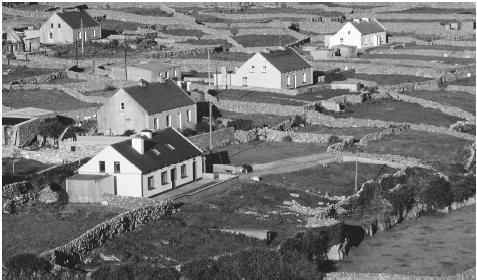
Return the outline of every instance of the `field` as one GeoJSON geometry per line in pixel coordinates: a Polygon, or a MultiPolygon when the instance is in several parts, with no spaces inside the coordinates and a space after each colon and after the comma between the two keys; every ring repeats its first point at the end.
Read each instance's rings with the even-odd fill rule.
{"type": "Polygon", "coordinates": [[[360,148],[360,151],[382,154],[392,154],[418,158],[422,160],[429,161],[454,162],[462,162],[468,158],[470,154],[462,148],[471,142],[462,139],[450,136],[425,132],[410,130],[410,131],[391,137],[382,139],[360,148]]]}
{"type": "Polygon", "coordinates": [[[449,83],[453,85],[471,86],[476,86],[476,80],[475,76],[472,76],[472,77],[460,80],[453,82],[449,83]]]}
{"type": "Polygon", "coordinates": [[[393,100],[382,99],[380,100],[373,100],[357,105],[351,105],[346,107],[347,110],[351,110],[352,114],[338,114],[334,117],[340,118],[349,117],[378,120],[397,122],[406,122],[419,124],[421,123],[447,127],[461,119],[455,117],[446,115],[436,109],[424,108],[417,104],[393,100]]]}
{"type": "Polygon", "coordinates": [[[458,46],[446,45],[440,45],[435,44],[437,45],[416,45],[412,46],[412,45],[406,47],[405,49],[416,49],[435,50],[439,50],[458,51],[467,51],[465,50],[471,51],[475,51],[475,47],[458,46]]]}
{"type": "Polygon", "coordinates": [[[399,84],[399,83],[412,82],[420,82],[430,80],[432,80],[432,78],[421,77],[417,76],[405,75],[393,75],[379,74],[381,75],[375,74],[370,74],[358,73],[353,76],[354,79],[358,79],[367,81],[371,81],[379,83],[386,85],[399,84]]]}
{"type": "Polygon", "coordinates": [[[51,7],[52,6],[41,4],[32,4],[30,5],[22,5],[14,7],[16,9],[24,11],[43,11],[51,7]]]}
{"type": "Polygon", "coordinates": [[[437,91],[414,91],[406,94],[412,96],[432,101],[437,102],[444,105],[452,106],[460,108],[474,115],[476,114],[475,95],[470,94],[465,92],[459,92],[437,91]]]}
{"type": "Polygon", "coordinates": [[[336,266],[338,271],[406,274],[415,275],[440,276],[455,275],[475,266],[476,258],[475,252],[476,220],[475,207],[471,206],[450,213],[444,216],[430,216],[422,217],[417,220],[407,221],[386,232],[381,232],[371,237],[366,237],[359,247],[351,249],[348,256],[336,266]]]}
{"type": "Polygon", "coordinates": [[[283,159],[307,155],[324,152],[326,151],[327,145],[323,144],[290,143],[291,142],[255,142],[257,143],[239,144],[234,144],[221,148],[215,149],[214,152],[224,151],[228,152],[228,156],[232,165],[237,165],[244,163],[263,163],[283,159]],[[277,151],[281,151],[278,154],[277,151]]]}
{"type": "Polygon", "coordinates": [[[463,13],[475,14],[475,10],[469,9],[458,9],[460,8],[452,9],[444,9],[428,7],[421,7],[417,8],[412,8],[404,10],[389,12],[392,13],[413,14],[444,14],[463,13]]]}
{"type": "Polygon", "coordinates": [[[180,29],[168,29],[166,30],[162,30],[161,32],[163,33],[172,35],[177,36],[195,36],[199,38],[206,34],[200,30],[196,30],[180,29]]]}
{"type": "Polygon", "coordinates": [[[222,116],[222,118],[236,120],[250,120],[251,122],[252,127],[262,127],[264,126],[273,127],[286,120],[288,120],[292,117],[280,116],[271,115],[255,114],[242,114],[224,110],[220,110],[220,112],[222,116]]]}
{"type": "MultiPolygon", "coordinates": [[[[253,56],[253,54],[244,53],[240,52],[220,52],[216,53],[210,53],[210,59],[212,60],[225,61],[245,61],[249,59],[249,58],[253,56]]],[[[207,59],[207,54],[203,54],[205,55],[198,55],[182,56],[178,59],[207,59]]]]}
{"type": "Polygon", "coordinates": [[[475,63],[475,58],[464,58],[450,57],[428,56],[413,55],[399,54],[363,54],[358,57],[364,59],[388,59],[407,60],[411,60],[428,61],[432,63],[438,62],[448,64],[460,64],[464,65],[468,64],[475,63]]]}
{"type": "MultiPolygon", "coordinates": [[[[260,35],[251,34],[247,35],[234,36],[234,39],[239,43],[245,47],[259,47],[276,46],[280,46],[280,40],[279,35],[260,35]]],[[[281,44],[284,45],[297,41],[295,37],[288,35],[281,35],[281,44]]]]}
{"type": "MultiPolygon", "coordinates": [[[[15,168],[14,175],[27,175],[36,172],[40,171],[49,167],[53,166],[53,164],[49,164],[34,160],[24,158],[20,158],[15,161],[14,168],[15,168]]],[[[11,173],[13,172],[13,163],[12,158],[2,157],[2,174],[11,173]]]]}
{"type": "Polygon", "coordinates": [[[125,30],[137,30],[137,27],[144,25],[139,23],[133,22],[120,21],[118,20],[107,19],[100,22],[103,33],[106,30],[115,31],[119,31],[121,32],[125,30]]]}
{"type": "Polygon", "coordinates": [[[12,81],[23,79],[29,77],[36,76],[53,73],[56,72],[63,71],[62,69],[58,69],[38,68],[31,68],[24,66],[10,66],[3,64],[2,67],[2,71],[5,72],[10,69],[12,72],[6,75],[2,73],[2,84],[6,84],[12,81]]]}
{"type": "Polygon", "coordinates": [[[168,17],[173,16],[165,12],[158,8],[154,8],[150,7],[148,8],[134,7],[126,7],[124,8],[116,9],[122,12],[135,14],[140,15],[148,16],[163,17],[168,17]]]}
{"type": "Polygon", "coordinates": [[[121,209],[92,205],[75,204],[66,206],[62,211],[38,207],[34,207],[25,212],[21,212],[18,214],[3,214],[2,219],[2,254],[5,259],[15,254],[28,253],[33,253],[37,254],[64,244],[72,240],[99,223],[115,216],[120,213],[121,209]]]}
{"type": "MultiPolygon", "coordinates": [[[[276,175],[263,175],[263,183],[271,184],[278,187],[282,187],[293,191],[298,190],[313,193],[319,193],[323,196],[327,191],[330,196],[344,196],[350,195],[354,192],[355,172],[355,162],[347,162],[345,163],[337,163],[329,164],[327,168],[320,166],[295,172],[287,173],[276,175]]],[[[396,171],[384,165],[380,165],[363,163],[358,163],[358,186],[365,182],[376,178],[386,173],[391,173],[396,171]]]]}
{"type": "Polygon", "coordinates": [[[12,108],[35,107],[52,110],[68,110],[98,106],[98,104],[82,102],[74,98],[59,90],[44,90],[37,89],[33,90],[14,90],[12,95],[6,92],[2,93],[2,104],[6,106],[12,104],[12,108]]]}
{"type": "Polygon", "coordinates": [[[303,127],[298,127],[296,131],[306,133],[316,133],[323,134],[340,135],[353,136],[358,139],[362,138],[364,136],[369,133],[379,132],[383,130],[383,128],[376,128],[362,127],[356,128],[350,127],[338,128],[328,127],[317,125],[311,125],[303,127]]]}
{"type": "Polygon", "coordinates": [[[193,45],[215,45],[230,46],[230,44],[228,41],[219,39],[195,40],[189,40],[191,39],[184,41],[184,43],[187,43],[193,45]]]}

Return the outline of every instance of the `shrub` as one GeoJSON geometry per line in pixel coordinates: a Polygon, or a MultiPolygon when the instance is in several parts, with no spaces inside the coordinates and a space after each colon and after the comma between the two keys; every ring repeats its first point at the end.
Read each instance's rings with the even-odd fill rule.
{"type": "Polygon", "coordinates": [[[293,142],[293,140],[291,136],[289,135],[284,136],[281,140],[281,142],[293,142]]]}
{"type": "Polygon", "coordinates": [[[186,137],[193,136],[197,134],[197,131],[194,130],[190,128],[186,128],[182,130],[182,134],[186,137]]]}
{"type": "Polygon", "coordinates": [[[120,45],[119,44],[118,40],[114,39],[112,40],[107,44],[106,45],[105,47],[108,48],[116,48],[120,45]]]}
{"type": "Polygon", "coordinates": [[[340,138],[339,137],[335,135],[331,135],[328,139],[328,144],[330,145],[335,144],[341,142],[340,138]]]}
{"type": "MultiPolygon", "coordinates": [[[[198,133],[205,133],[209,132],[210,129],[209,124],[208,122],[198,122],[195,126],[195,131],[198,133]]],[[[213,131],[213,128],[212,129],[213,131]]]]}
{"type": "Polygon", "coordinates": [[[319,230],[307,230],[298,233],[293,237],[286,239],[280,246],[280,252],[283,254],[287,253],[298,252],[303,254],[311,261],[318,262],[325,259],[328,252],[330,248],[330,236],[327,231],[319,230]]]}
{"type": "Polygon", "coordinates": [[[456,176],[451,176],[450,179],[451,185],[451,189],[454,199],[454,201],[459,202],[463,201],[475,195],[476,191],[475,176],[471,175],[458,175],[456,176]]]}
{"type": "Polygon", "coordinates": [[[401,221],[403,218],[404,211],[410,210],[415,202],[415,191],[413,187],[408,185],[400,185],[400,186],[386,194],[385,197],[392,205],[392,215],[398,215],[401,221]]]}
{"type": "Polygon", "coordinates": [[[450,184],[445,179],[435,176],[430,179],[423,182],[422,187],[419,191],[418,196],[418,201],[427,205],[431,207],[439,208],[443,208],[450,205],[453,200],[453,195],[450,184]]]}
{"type": "Polygon", "coordinates": [[[241,119],[237,119],[229,122],[227,126],[230,127],[234,127],[235,130],[239,130],[246,131],[250,130],[253,128],[252,125],[253,121],[251,120],[241,119]]]}
{"type": "Polygon", "coordinates": [[[130,136],[135,134],[136,133],[135,130],[129,129],[125,131],[122,135],[123,136],[130,136]]]}

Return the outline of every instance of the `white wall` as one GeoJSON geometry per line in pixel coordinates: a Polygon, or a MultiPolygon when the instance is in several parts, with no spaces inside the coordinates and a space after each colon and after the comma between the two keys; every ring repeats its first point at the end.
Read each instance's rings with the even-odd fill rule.
{"type": "Polygon", "coordinates": [[[231,81],[233,86],[243,86],[243,77],[247,77],[247,86],[254,87],[276,88],[281,89],[281,83],[280,72],[267,60],[259,53],[257,53],[240,67],[235,74],[231,74],[231,81]],[[264,74],[262,71],[262,66],[266,66],[266,71],[264,74]],[[252,66],[256,67],[252,73],[252,66]]]}
{"type": "Polygon", "coordinates": [[[358,48],[362,48],[362,42],[361,33],[349,22],[347,22],[337,33],[329,38],[329,42],[330,46],[331,47],[342,44],[347,45],[355,46],[358,48]],[[340,38],[344,38],[342,42],[341,43],[340,38]]]}

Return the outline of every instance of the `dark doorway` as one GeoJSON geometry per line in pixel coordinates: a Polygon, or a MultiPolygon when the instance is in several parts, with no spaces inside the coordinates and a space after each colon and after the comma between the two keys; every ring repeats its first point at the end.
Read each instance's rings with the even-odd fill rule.
{"type": "Polygon", "coordinates": [[[196,162],[194,159],[192,167],[193,175],[193,181],[197,180],[196,179],[196,162]]]}
{"type": "Polygon", "coordinates": [[[171,170],[171,177],[170,175],[171,179],[172,187],[174,189],[176,186],[176,169],[174,168],[172,169],[171,170]]]}
{"type": "Polygon", "coordinates": [[[114,195],[117,195],[117,178],[118,177],[114,176],[114,195]]]}

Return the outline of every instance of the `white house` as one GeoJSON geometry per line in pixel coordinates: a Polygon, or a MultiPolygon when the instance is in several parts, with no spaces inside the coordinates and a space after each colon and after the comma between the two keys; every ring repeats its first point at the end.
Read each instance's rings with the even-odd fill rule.
{"type": "Polygon", "coordinates": [[[292,89],[313,84],[313,67],[300,55],[293,48],[284,48],[286,49],[272,50],[258,52],[233,73],[227,73],[226,69],[222,68],[221,73],[214,75],[214,84],[221,86],[243,86],[283,89],[292,89]]]}
{"type": "Polygon", "coordinates": [[[355,46],[359,49],[387,44],[387,38],[386,29],[374,18],[362,18],[360,19],[353,19],[352,21],[346,22],[338,32],[331,36],[325,36],[325,45],[331,48],[335,46],[342,45],[355,46]]]}
{"type": "MultiPolygon", "coordinates": [[[[150,197],[202,178],[203,174],[203,162],[202,151],[173,127],[153,132],[145,130],[131,139],[111,145],[105,148],[90,160],[77,170],[79,175],[88,175],[92,178],[106,175],[113,176],[113,188],[106,188],[113,191],[114,195],[140,197],[150,197]]],[[[74,195],[81,193],[94,193],[98,190],[91,190],[91,182],[87,182],[82,178],[82,184],[67,179],[67,190],[69,194],[74,195]],[[83,190],[72,190],[72,188],[83,188],[83,190]]]]}

